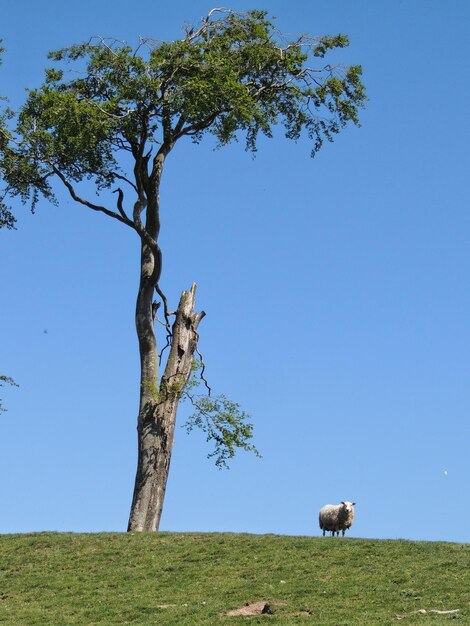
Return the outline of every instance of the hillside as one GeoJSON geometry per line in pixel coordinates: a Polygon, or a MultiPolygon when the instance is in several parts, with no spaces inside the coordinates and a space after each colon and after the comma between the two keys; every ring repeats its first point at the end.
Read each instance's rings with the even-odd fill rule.
{"type": "Polygon", "coordinates": [[[170,625],[174,626],[256,624],[282,625],[297,624],[325,625],[446,624],[453,619],[470,625],[470,545],[418,542],[221,534],[83,534],[0,535],[0,624],[12,626],[125,625],[170,625]],[[254,608],[264,608],[265,614],[251,617],[224,616],[226,612],[254,602],[263,603],[254,608]],[[428,612],[458,610],[454,613],[440,614],[428,612]],[[413,613],[424,608],[428,613],[413,613]]]}

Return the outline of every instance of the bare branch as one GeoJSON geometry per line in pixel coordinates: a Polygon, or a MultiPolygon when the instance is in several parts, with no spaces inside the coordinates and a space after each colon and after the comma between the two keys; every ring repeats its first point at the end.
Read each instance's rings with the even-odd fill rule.
{"type": "Polygon", "coordinates": [[[116,172],[112,172],[112,176],[127,183],[138,193],[138,190],[136,185],[126,177],[116,172]]]}
{"type": "Polygon", "coordinates": [[[194,135],[203,130],[209,127],[214,123],[216,119],[222,112],[220,109],[209,116],[204,120],[202,122],[184,127],[180,130],[181,131],[173,136],[175,141],[182,136],[187,135],[189,136],[194,135]]]}
{"type": "Polygon", "coordinates": [[[82,100],[84,101],[95,106],[97,108],[105,115],[110,118],[118,120],[121,120],[127,117],[132,113],[133,113],[137,110],[135,109],[128,109],[121,115],[117,115],[109,112],[103,109],[96,101],[87,99],[88,100],[82,100]]]}
{"type": "Polygon", "coordinates": [[[119,212],[123,218],[129,221],[130,221],[128,217],[123,208],[123,203],[124,193],[121,188],[118,188],[111,193],[118,193],[117,206],[119,212]]]}
{"type": "Polygon", "coordinates": [[[244,13],[234,11],[230,9],[222,7],[215,7],[209,11],[206,17],[202,18],[202,23],[200,27],[196,30],[187,26],[185,28],[186,35],[185,40],[190,42],[197,38],[201,36],[204,31],[210,26],[211,22],[211,18],[214,13],[222,13],[228,15],[244,15],[244,13]]]}
{"type": "Polygon", "coordinates": [[[106,38],[99,35],[93,35],[89,40],[87,45],[94,46],[98,47],[100,44],[108,50],[114,57],[118,57],[118,56],[111,46],[114,44],[118,43],[122,46],[126,46],[126,42],[122,40],[115,38],[106,38]],[[97,44],[91,43],[96,39],[99,43],[97,44]],[[106,41],[110,41],[111,45],[106,44],[106,41]]]}
{"type": "Polygon", "coordinates": [[[171,346],[172,334],[170,333],[168,333],[166,337],[166,343],[163,347],[159,354],[159,365],[161,365],[163,354],[167,348],[168,348],[171,346]]]}
{"type": "Polygon", "coordinates": [[[179,136],[186,122],[187,118],[184,114],[182,114],[179,119],[175,127],[174,132],[174,136],[179,136]]]}
{"type": "Polygon", "coordinates": [[[139,36],[139,43],[137,47],[135,49],[133,53],[133,55],[134,59],[137,55],[139,51],[144,45],[148,45],[147,38],[143,37],[144,36],[139,36]]]}
{"type": "Polygon", "coordinates": [[[95,211],[103,213],[123,223],[132,228],[135,228],[134,223],[126,217],[118,214],[100,205],[97,205],[82,198],[77,194],[74,188],[59,169],[52,165],[53,171],[62,181],[68,190],[73,200],[95,211]]]}
{"type": "MultiPolygon", "coordinates": [[[[207,380],[204,375],[205,370],[206,366],[201,353],[198,348],[197,346],[195,351],[199,357],[201,365],[200,379],[204,382],[204,384],[208,392],[208,396],[211,396],[212,390],[212,389],[209,385],[207,380]]],[[[196,332],[197,336],[197,340],[199,341],[199,336],[196,332]]]]}
{"type": "Polygon", "coordinates": [[[132,147],[124,142],[124,140],[119,137],[117,137],[112,140],[111,139],[109,143],[115,147],[126,151],[128,152],[132,152],[132,147]]]}
{"type": "Polygon", "coordinates": [[[158,283],[155,287],[155,291],[157,292],[163,303],[164,309],[164,313],[165,321],[163,324],[165,327],[167,332],[166,339],[166,343],[163,347],[159,354],[159,364],[161,364],[163,354],[167,348],[171,346],[173,336],[170,322],[169,317],[170,315],[174,315],[174,312],[170,312],[168,309],[168,304],[167,299],[165,295],[161,289],[158,283]]]}

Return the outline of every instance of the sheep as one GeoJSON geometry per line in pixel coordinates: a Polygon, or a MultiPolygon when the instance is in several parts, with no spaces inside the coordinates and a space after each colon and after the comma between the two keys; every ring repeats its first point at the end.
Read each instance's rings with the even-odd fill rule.
{"type": "Polygon", "coordinates": [[[344,537],[346,529],[350,528],[354,519],[354,510],[355,502],[343,501],[338,505],[334,505],[328,504],[322,507],[319,513],[319,525],[323,532],[324,537],[326,531],[331,531],[333,536],[335,536],[335,532],[339,537],[339,531],[342,530],[342,535],[344,537]]]}

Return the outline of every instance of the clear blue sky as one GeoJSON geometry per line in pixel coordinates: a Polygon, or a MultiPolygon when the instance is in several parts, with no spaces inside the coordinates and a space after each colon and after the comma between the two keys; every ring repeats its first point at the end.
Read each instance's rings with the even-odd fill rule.
{"type": "MultiPolygon", "coordinates": [[[[318,510],[323,504],[348,499],[358,502],[352,536],[470,542],[470,425],[470,308],[469,115],[470,4],[465,0],[266,0],[258,5],[233,0],[232,9],[265,8],[278,17],[278,26],[287,33],[347,33],[352,44],[337,57],[342,63],[362,63],[369,98],[360,129],[348,128],[312,162],[307,141],[287,142],[280,131],[272,141],[262,141],[255,161],[238,144],[215,152],[209,143],[179,145],[169,159],[162,189],[164,272],[162,283],[172,302],[194,281],[198,283],[198,305],[208,313],[201,325],[201,346],[212,388],[238,401],[252,414],[261,460],[241,453],[229,471],[218,471],[207,458],[205,437],[178,429],[162,529],[178,531],[238,531],[316,535],[318,510]]],[[[19,204],[17,232],[0,232],[1,304],[0,372],[14,377],[21,387],[1,390],[7,412],[0,416],[0,532],[57,531],[120,531],[126,528],[135,471],[138,388],[138,355],[133,320],[140,246],[130,230],[63,197],[58,208],[41,202],[34,217],[19,204]]],[[[141,35],[164,39],[178,38],[184,21],[195,22],[213,6],[199,0],[178,2],[82,0],[78,5],[56,0],[4,0],[1,33],[7,52],[0,72],[1,90],[17,106],[24,98],[24,89],[40,84],[47,52],[98,34],[134,41],[141,35]]]]}

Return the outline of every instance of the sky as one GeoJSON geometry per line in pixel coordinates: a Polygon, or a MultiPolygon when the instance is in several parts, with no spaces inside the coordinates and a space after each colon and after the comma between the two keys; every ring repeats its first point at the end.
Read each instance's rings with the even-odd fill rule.
{"type": "MultiPolygon", "coordinates": [[[[260,459],[241,451],[226,472],[213,466],[204,436],[178,427],[161,529],[171,531],[238,532],[319,536],[318,511],[326,503],[356,501],[356,520],[348,534],[357,537],[469,542],[470,424],[470,218],[468,193],[469,137],[470,4],[465,0],[268,0],[252,4],[233,0],[232,9],[266,8],[284,33],[348,34],[351,44],[334,57],[339,63],[362,65],[369,99],[358,128],[348,127],[312,161],[308,141],[289,142],[280,131],[261,141],[255,160],[238,143],[216,151],[211,142],[179,144],[168,160],[161,191],[163,269],[162,286],[174,306],[182,290],[198,283],[197,307],[207,313],[200,327],[200,346],[213,392],[226,394],[252,415],[260,459]]],[[[139,241],[129,228],[74,204],[62,193],[58,207],[41,200],[34,215],[17,202],[17,231],[0,231],[0,373],[13,377],[20,387],[0,389],[6,412],[0,415],[0,532],[59,531],[89,532],[126,530],[135,474],[139,368],[134,312],[139,266],[139,241]]],[[[177,2],[83,0],[77,5],[55,0],[3,0],[1,35],[6,51],[0,73],[0,91],[16,108],[25,100],[25,89],[40,85],[48,52],[101,34],[136,43],[140,35],[168,41],[181,37],[184,23],[196,23],[213,6],[199,0],[177,2]]],[[[183,424],[190,408],[182,405],[177,422],[183,424]]]]}

